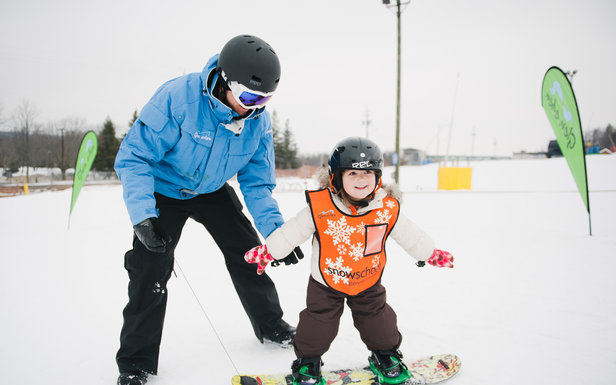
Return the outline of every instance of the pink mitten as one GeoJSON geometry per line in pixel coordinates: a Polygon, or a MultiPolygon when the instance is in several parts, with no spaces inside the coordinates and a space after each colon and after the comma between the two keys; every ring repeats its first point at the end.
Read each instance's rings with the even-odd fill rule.
{"type": "Polygon", "coordinates": [[[269,262],[273,261],[274,259],[271,254],[267,250],[267,246],[264,244],[253,248],[246,252],[244,257],[247,263],[257,263],[257,274],[261,275],[264,271],[269,262]]]}
{"type": "Polygon", "coordinates": [[[430,264],[437,267],[445,267],[454,268],[453,264],[454,258],[449,252],[437,249],[435,249],[431,257],[426,261],[430,264]]]}

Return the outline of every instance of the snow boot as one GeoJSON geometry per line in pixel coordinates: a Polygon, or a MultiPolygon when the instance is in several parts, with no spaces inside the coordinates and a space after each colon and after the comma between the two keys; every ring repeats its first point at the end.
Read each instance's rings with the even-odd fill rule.
{"type": "Polygon", "coordinates": [[[293,385],[326,385],[326,380],[321,375],[321,365],[323,364],[320,357],[311,357],[309,358],[299,358],[292,363],[292,371],[293,385]]]}
{"type": "Polygon", "coordinates": [[[136,370],[136,371],[120,373],[117,381],[117,385],[143,385],[147,383],[148,374],[145,372],[140,370],[136,370]]]}
{"type": "Polygon", "coordinates": [[[262,344],[265,341],[269,341],[280,345],[289,347],[292,346],[292,342],[295,335],[296,329],[280,318],[276,323],[270,325],[266,328],[261,328],[262,335],[258,338],[262,344]]]}
{"type": "Polygon", "coordinates": [[[411,376],[406,366],[402,360],[402,353],[398,350],[374,350],[369,358],[369,365],[371,370],[377,375],[379,383],[390,384],[399,384],[410,378],[411,376]]]}

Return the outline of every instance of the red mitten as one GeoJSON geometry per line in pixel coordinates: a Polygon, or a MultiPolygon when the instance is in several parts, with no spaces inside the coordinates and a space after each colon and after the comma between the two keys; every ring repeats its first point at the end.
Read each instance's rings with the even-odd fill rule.
{"type": "Polygon", "coordinates": [[[430,264],[437,267],[445,267],[454,268],[453,264],[454,258],[449,252],[437,249],[435,249],[431,257],[426,261],[430,264]]]}
{"type": "Polygon", "coordinates": [[[269,262],[273,261],[274,259],[271,254],[267,250],[267,246],[264,244],[253,248],[246,252],[244,257],[247,263],[257,263],[257,274],[261,275],[264,271],[269,262]]]}

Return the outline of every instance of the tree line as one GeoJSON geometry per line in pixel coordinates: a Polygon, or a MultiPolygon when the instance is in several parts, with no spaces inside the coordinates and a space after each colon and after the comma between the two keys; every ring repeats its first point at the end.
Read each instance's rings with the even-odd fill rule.
{"type": "Polygon", "coordinates": [[[86,132],[93,129],[97,134],[99,144],[97,156],[92,168],[99,171],[113,171],[113,161],[118,150],[121,139],[117,138],[114,124],[108,117],[100,129],[94,129],[86,123],[84,119],[75,117],[66,118],[44,124],[40,122],[37,109],[29,102],[24,100],[9,118],[5,117],[2,106],[0,106],[0,167],[4,170],[3,175],[9,175],[16,172],[21,168],[25,168],[27,182],[31,168],[58,168],[62,175],[62,179],[66,179],[66,171],[74,167],[81,142],[86,132]]]}
{"type": "MultiPolygon", "coordinates": [[[[0,104],[0,167],[4,170],[3,175],[9,175],[16,172],[21,168],[25,168],[27,181],[29,176],[30,168],[59,168],[63,179],[66,179],[66,171],[75,167],[76,159],[82,139],[87,131],[92,130],[96,132],[98,139],[98,150],[92,169],[96,171],[113,172],[114,161],[122,139],[116,136],[116,127],[110,118],[106,119],[100,127],[94,128],[86,124],[85,120],[80,118],[67,118],[45,124],[40,123],[37,109],[28,101],[23,101],[9,118],[5,118],[3,109],[0,104]]],[[[277,112],[274,110],[272,114],[272,125],[277,168],[285,169],[296,168],[302,164],[298,155],[298,149],[291,128],[289,120],[286,120],[284,129],[280,124],[277,112]]],[[[139,115],[136,109],[127,125],[131,127],[139,115]]]]}
{"type": "Polygon", "coordinates": [[[304,165],[309,165],[319,167],[326,165],[328,161],[329,154],[318,154],[300,153],[298,146],[291,128],[290,121],[287,119],[283,128],[280,123],[277,112],[274,110],[272,114],[272,125],[275,157],[276,169],[295,169],[304,165]]]}
{"type": "Polygon", "coordinates": [[[610,123],[604,128],[597,128],[584,132],[584,139],[586,143],[587,148],[596,148],[600,150],[603,149],[609,149],[613,152],[616,151],[616,130],[610,123]]]}

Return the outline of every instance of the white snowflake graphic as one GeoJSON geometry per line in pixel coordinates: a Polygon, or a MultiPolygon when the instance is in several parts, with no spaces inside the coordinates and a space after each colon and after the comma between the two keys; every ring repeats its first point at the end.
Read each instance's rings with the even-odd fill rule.
{"type": "Polygon", "coordinates": [[[372,262],[372,266],[373,268],[377,268],[379,264],[380,258],[380,257],[381,256],[377,255],[373,258],[372,262]]]}
{"type": "Polygon", "coordinates": [[[342,257],[338,257],[334,263],[330,258],[326,258],[326,263],[328,268],[324,269],[323,274],[331,275],[333,280],[335,284],[339,283],[341,280],[345,284],[349,284],[349,279],[346,273],[350,273],[352,270],[352,268],[343,265],[344,261],[342,257]],[[342,274],[338,273],[342,271],[342,274]]]}
{"type": "Polygon", "coordinates": [[[348,245],[350,244],[350,234],[354,233],[356,228],[348,225],[346,221],[346,217],[342,217],[337,221],[327,220],[328,224],[328,229],[324,231],[324,233],[333,237],[334,246],[341,242],[342,242],[348,245]]]}
{"type": "Polygon", "coordinates": [[[362,236],[365,235],[365,228],[366,224],[362,221],[360,224],[355,227],[357,233],[361,234],[362,236]]]}
{"type": "Polygon", "coordinates": [[[387,208],[383,210],[379,210],[377,213],[377,217],[374,222],[375,224],[379,224],[386,223],[391,219],[392,215],[387,208]]]}
{"type": "Polygon", "coordinates": [[[363,252],[364,246],[362,242],[358,242],[357,244],[351,245],[351,250],[349,253],[349,255],[354,258],[352,259],[355,261],[359,261],[363,256],[363,252]]]}
{"type": "Polygon", "coordinates": [[[389,200],[386,202],[386,206],[391,209],[395,207],[395,202],[391,200],[389,200]]]}
{"type": "Polygon", "coordinates": [[[346,254],[347,253],[347,249],[345,245],[344,244],[340,244],[337,246],[338,254],[341,255],[341,256],[346,254]]]}

